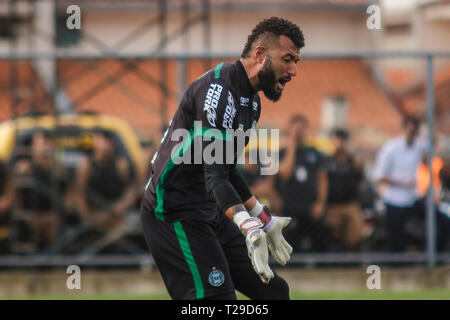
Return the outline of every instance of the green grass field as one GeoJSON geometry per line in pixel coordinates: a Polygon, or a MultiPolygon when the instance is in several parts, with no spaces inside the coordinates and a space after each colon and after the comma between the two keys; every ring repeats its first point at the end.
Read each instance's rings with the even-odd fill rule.
{"type": "MultiPolygon", "coordinates": [[[[291,299],[298,300],[378,300],[382,299],[389,300],[450,300],[450,290],[428,290],[401,292],[394,291],[376,290],[372,291],[366,290],[364,291],[336,292],[301,292],[297,291],[291,292],[291,299]]],[[[3,297],[1,299],[23,299],[46,300],[75,300],[79,299],[94,300],[169,300],[170,296],[163,292],[159,294],[83,294],[79,293],[69,294],[59,296],[55,295],[35,295],[25,296],[3,297]]],[[[247,299],[244,295],[238,294],[238,299],[247,299]]]]}

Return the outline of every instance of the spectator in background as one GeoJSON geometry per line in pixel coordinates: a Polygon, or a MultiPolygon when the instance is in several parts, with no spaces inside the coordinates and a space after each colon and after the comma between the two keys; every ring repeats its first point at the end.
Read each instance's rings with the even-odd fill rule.
{"type": "Polygon", "coordinates": [[[348,146],[349,134],[345,129],[337,129],[332,132],[331,137],[335,150],[327,165],[328,187],[326,222],[332,229],[335,237],[343,241],[347,248],[355,250],[360,243],[364,236],[364,222],[358,201],[358,196],[363,178],[362,168],[360,164],[351,153],[348,146]]]}
{"type": "Polygon", "coordinates": [[[11,185],[10,178],[8,174],[6,164],[0,160],[0,254],[8,253],[9,249],[9,245],[8,241],[10,232],[10,221],[11,207],[13,196],[11,185]]]}
{"type": "MultiPolygon", "coordinates": [[[[438,132],[435,132],[434,140],[435,148],[435,155],[432,161],[433,188],[434,194],[434,199],[437,204],[440,199],[440,192],[442,183],[440,173],[444,165],[443,157],[445,156],[444,146],[441,139],[440,140],[438,132]]],[[[417,190],[418,194],[420,198],[425,199],[427,195],[430,182],[430,172],[428,164],[428,154],[424,153],[422,160],[416,172],[417,190]]]]}
{"type": "Polygon", "coordinates": [[[419,165],[426,150],[425,143],[418,136],[420,125],[419,119],[411,116],[406,116],[403,121],[404,134],[389,140],[384,144],[378,152],[376,157],[373,174],[376,181],[381,186],[380,193],[386,207],[386,225],[390,251],[396,252],[405,250],[405,228],[407,221],[417,213],[418,207],[418,198],[416,180],[416,172],[419,165]]]}
{"type": "Polygon", "coordinates": [[[324,229],[325,225],[320,219],[324,213],[328,187],[324,155],[313,147],[306,146],[305,142],[308,126],[308,119],[302,115],[296,115],[291,120],[289,126],[289,135],[286,149],[280,152],[280,164],[276,184],[283,201],[283,215],[292,217],[292,221],[286,232],[286,240],[293,245],[294,250],[307,250],[322,251],[328,248],[328,238],[326,234],[328,230],[324,229]]]}
{"type": "Polygon", "coordinates": [[[443,167],[440,171],[441,188],[440,192],[440,196],[439,211],[446,219],[448,228],[447,231],[444,248],[442,248],[442,251],[450,251],[450,155],[444,161],[443,167]]]}
{"type": "MultiPolygon", "coordinates": [[[[448,157],[445,162],[443,160],[443,165],[439,173],[441,184],[441,198],[445,198],[446,193],[450,192],[450,157],[448,157]]],[[[450,201],[450,193],[449,195],[449,203],[450,201]]]]}
{"type": "Polygon", "coordinates": [[[20,159],[15,165],[13,170],[14,176],[13,175],[16,200],[16,209],[21,209],[33,215],[29,220],[31,231],[33,235],[32,240],[39,250],[46,248],[46,246],[53,244],[57,237],[61,221],[61,217],[59,211],[63,205],[61,201],[66,185],[66,172],[63,166],[56,161],[54,146],[51,133],[45,130],[40,130],[32,135],[31,150],[31,159],[20,159]]]}
{"type": "MultiPolygon", "coordinates": [[[[416,173],[417,187],[417,191],[420,198],[425,198],[427,194],[430,182],[430,174],[428,164],[428,158],[425,154],[418,168],[416,173]]],[[[439,193],[441,186],[440,172],[443,166],[443,160],[439,157],[434,157],[432,162],[433,182],[433,186],[435,199],[435,203],[439,201],[439,193]]]]}
{"type": "Polygon", "coordinates": [[[77,209],[82,218],[83,222],[87,225],[93,226],[95,230],[100,231],[110,230],[119,226],[127,209],[135,203],[136,195],[130,175],[130,169],[126,159],[117,155],[115,151],[113,135],[106,131],[99,130],[95,132],[93,140],[93,150],[92,157],[82,161],[76,173],[77,195],[77,209]]]}
{"type": "MultiPolygon", "coordinates": [[[[450,249],[450,217],[440,209],[440,202],[450,200],[445,198],[446,188],[444,179],[449,177],[445,177],[445,171],[444,160],[439,156],[440,150],[439,140],[437,141],[436,154],[437,154],[433,159],[432,163],[433,185],[433,193],[436,212],[437,246],[438,251],[445,251],[450,249]]],[[[418,193],[422,210],[422,214],[419,218],[425,226],[426,205],[430,182],[430,172],[428,164],[428,156],[424,155],[416,174],[417,180],[418,193]]]]}

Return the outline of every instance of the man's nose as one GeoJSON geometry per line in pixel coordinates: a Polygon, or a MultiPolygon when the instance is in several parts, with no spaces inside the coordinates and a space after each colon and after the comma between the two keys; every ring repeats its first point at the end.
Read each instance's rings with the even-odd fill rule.
{"type": "Polygon", "coordinates": [[[294,77],[296,76],[297,72],[297,64],[295,63],[291,63],[289,67],[288,72],[289,76],[294,77]]]}

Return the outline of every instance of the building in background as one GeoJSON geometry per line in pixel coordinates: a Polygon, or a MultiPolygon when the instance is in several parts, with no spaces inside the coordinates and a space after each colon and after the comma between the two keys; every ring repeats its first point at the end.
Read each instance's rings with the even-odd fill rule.
{"type": "MultiPolygon", "coordinates": [[[[384,27],[380,43],[383,49],[390,50],[435,51],[441,51],[450,49],[450,1],[444,0],[382,0],[383,7],[384,27]]],[[[402,113],[415,114],[425,118],[426,106],[426,67],[424,59],[386,59],[379,66],[384,74],[384,78],[402,113]]],[[[434,74],[436,125],[439,132],[448,135],[450,131],[450,58],[445,57],[434,60],[434,74]]]]}
{"type": "MultiPolygon", "coordinates": [[[[94,112],[117,116],[128,121],[143,141],[159,141],[163,131],[176,108],[184,88],[192,81],[219,62],[237,59],[251,29],[263,18],[275,15],[287,18],[299,24],[305,34],[306,46],[302,53],[307,57],[300,62],[298,75],[287,89],[280,102],[276,105],[263,98],[264,111],[259,126],[284,128],[290,116],[300,111],[309,118],[313,133],[324,136],[334,127],[348,128],[355,138],[354,145],[370,156],[388,138],[395,134],[403,112],[410,112],[408,96],[417,94],[423,98],[422,86],[424,73],[418,71],[424,63],[409,59],[375,61],[366,59],[316,59],[316,54],[400,49],[417,50],[441,49],[450,48],[447,11],[448,1],[406,1],[406,7],[392,5],[393,1],[341,0],[250,0],[186,0],[150,1],[136,0],[126,1],[104,0],[100,1],[44,0],[33,2],[17,0],[12,4],[7,1],[0,1],[0,15],[4,22],[0,35],[0,54],[58,52],[71,54],[71,58],[28,60],[14,63],[10,60],[0,60],[1,80],[0,121],[29,111],[44,112],[94,112]],[[366,27],[367,7],[372,3],[382,5],[382,30],[370,30],[366,27]],[[81,9],[82,30],[69,30],[65,25],[68,5],[77,4],[81,9]],[[122,59],[108,59],[108,55],[120,55],[122,59]],[[164,59],[145,59],[146,54],[164,59]]],[[[437,99],[440,104],[439,89],[437,99]]]]}

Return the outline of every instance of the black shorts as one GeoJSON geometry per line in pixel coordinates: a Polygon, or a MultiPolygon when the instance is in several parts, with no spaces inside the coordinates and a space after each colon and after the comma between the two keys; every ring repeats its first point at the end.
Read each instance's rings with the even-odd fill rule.
{"type": "Polygon", "coordinates": [[[141,218],[145,238],[169,293],[172,299],[236,299],[235,289],[252,299],[289,299],[289,289],[287,283],[275,273],[275,277],[268,284],[264,284],[254,270],[248,255],[244,238],[235,224],[223,214],[218,214],[216,219],[211,221],[197,220],[182,220],[170,223],[157,220],[153,213],[141,209],[141,218]]]}

